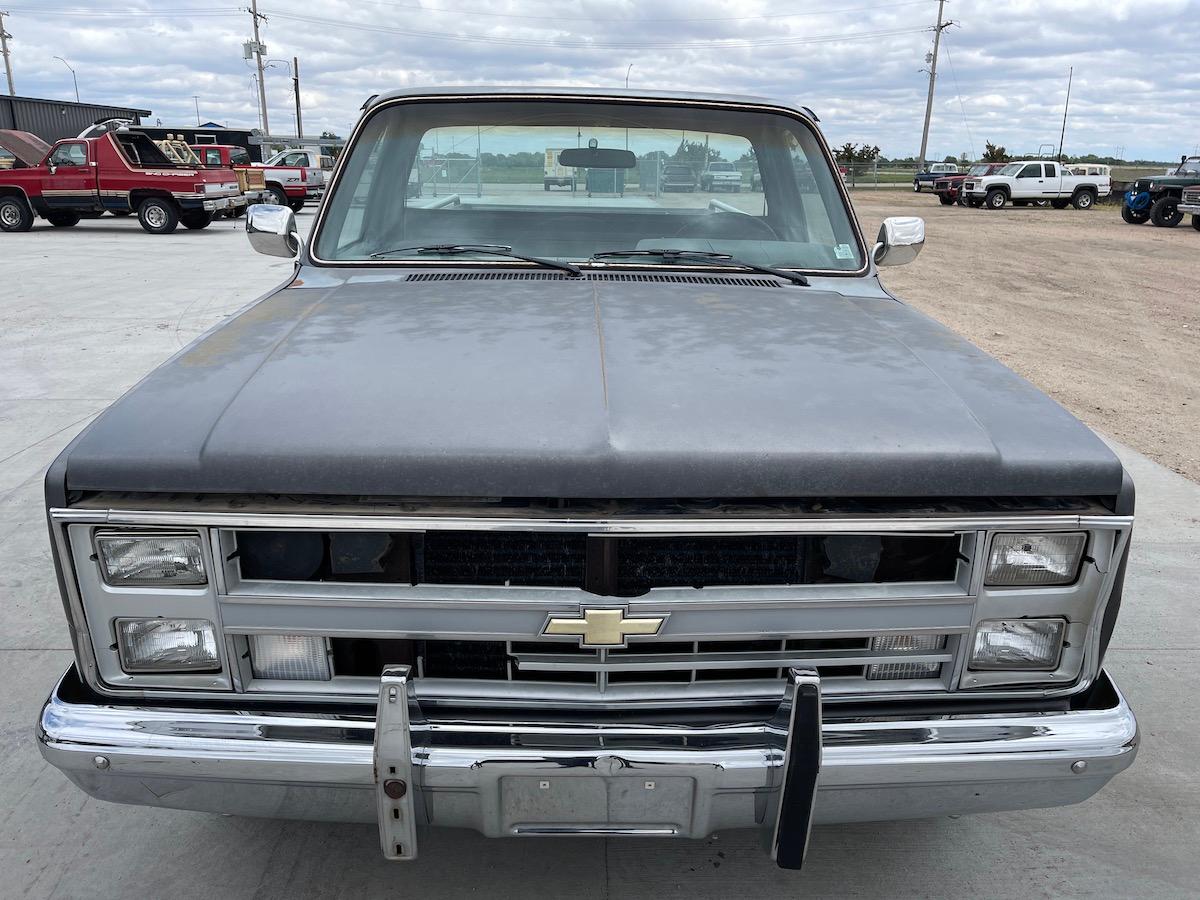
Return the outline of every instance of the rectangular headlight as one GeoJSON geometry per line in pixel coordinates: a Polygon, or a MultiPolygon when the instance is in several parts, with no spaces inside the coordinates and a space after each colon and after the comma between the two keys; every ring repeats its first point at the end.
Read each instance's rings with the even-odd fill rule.
{"type": "Polygon", "coordinates": [[[979,623],[976,630],[969,668],[973,670],[1052,670],[1057,668],[1062,649],[1066,622],[1061,619],[1022,619],[1018,620],[992,620],[979,623]]]}
{"type": "Polygon", "coordinates": [[[1082,532],[1052,533],[1000,533],[993,536],[985,581],[988,586],[1044,586],[1070,584],[1076,580],[1086,541],[1086,533],[1082,532]]]}
{"type": "Polygon", "coordinates": [[[217,649],[215,630],[211,622],[201,619],[123,619],[117,621],[118,647],[123,670],[129,673],[183,673],[219,671],[221,667],[217,649]]]}
{"type": "MultiPolygon", "coordinates": [[[[899,661],[892,663],[868,664],[866,672],[866,680],[892,680],[936,677],[940,673],[941,662],[913,662],[899,661]]],[[[926,635],[888,635],[873,637],[870,642],[869,649],[874,652],[899,650],[916,651],[933,651],[945,649],[946,635],[924,634],[926,635]]]]}
{"type": "Polygon", "coordinates": [[[203,585],[206,581],[200,535],[196,533],[156,534],[134,535],[100,534],[96,536],[97,553],[105,582],[113,586],[172,585],[203,585]]]}
{"type": "Polygon", "coordinates": [[[287,680],[328,681],[332,677],[326,640],[321,637],[313,637],[298,635],[255,635],[250,637],[250,656],[254,678],[287,680]]]}

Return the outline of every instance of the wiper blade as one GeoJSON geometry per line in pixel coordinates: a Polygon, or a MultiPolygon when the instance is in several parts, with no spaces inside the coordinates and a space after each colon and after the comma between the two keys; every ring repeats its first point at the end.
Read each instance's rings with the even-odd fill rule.
{"type": "Polygon", "coordinates": [[[492,244],[433,244],[394,248],[370,253],[371,260],[393,254],[408,253],[430,255],[452,255],[468,253],[479,253],[505,257],[567,272],[573,276],[582,276],[582,270],[573,264],[556,260],[516,253],[510,245],[492,244]]]}
{"type": "Polygon", "coordinates": [[[806,276],[796,272],[744,261],[723,252],[684,249],[654,248],[602,251],[592,255],[591,260],[600,260],[625,257],[655,257],[669,263],[674,261],[692,259],[718,262],[760,273],[773,275],[803,286],[811,284],[806,276]]]}

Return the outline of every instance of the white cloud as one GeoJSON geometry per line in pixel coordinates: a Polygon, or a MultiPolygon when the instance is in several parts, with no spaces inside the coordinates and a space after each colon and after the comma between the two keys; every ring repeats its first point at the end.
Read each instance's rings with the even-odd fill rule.
{"type": "MultiPolygon", "coordinates": [[[[347,132],[366,96],[395,87],[463,83],[621,85],[632,62],[631,86],[762,94],[810,106],[822,117],[830,142],[859,141],[880,145],[888,156],[911,155],[919,145],[927,81],[922,71],[936,12],[935,0],[847,0],[837,7],[766,0],[661,0],[652,4],[617,0],[259,0],[267,20],[263,36],[272,58],[300,57],[305,129],[347,132]]],[[[1119,146],[1131,157],[1172,159],[1200,144],[1200,77],[1195,74],[1195,50],[1200,44],[1200,4],[1195,0],[1114,0],[1102,5],[1071,0],[955,0],[946,9],[957,24],[945,32],[930,150],[931,158],[981,148],[986,139],[1022,152],[1058,137],[1069,66],[1076,68],[1067,151],[1109,153],[1119,146]]],[[[149,108],[166,124],[194,121],[196,94],[202,117],[251,127],[259,123],[251,66],[242,59],[241,45],[250,35],[250,17],[232,0],[94,0],[87,8],[70,6],[71,0],[14,0],[8,22],[18,94],[63,98],[73,96],[70,72],[53,56],[64,56],[76,67],[82,99],[149,108]]],[[[290,79],[280,64],[266,73],[273,132],[292,131],[290,79]]]]}

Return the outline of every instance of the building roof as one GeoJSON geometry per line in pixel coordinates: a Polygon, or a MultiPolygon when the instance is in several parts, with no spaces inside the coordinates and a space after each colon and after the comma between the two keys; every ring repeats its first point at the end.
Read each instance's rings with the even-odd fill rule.
{"type": "Polygon", "coordinates": [[[50,104],[69,107],[102,109],[106,110],[117,109],[145,116],[151,115],[151,110],[125,106],[120,104],[99,102],[80,102],[50,98],[38,98],[19,96],[0,95],[0,99],[8,102],[50,104]]]}

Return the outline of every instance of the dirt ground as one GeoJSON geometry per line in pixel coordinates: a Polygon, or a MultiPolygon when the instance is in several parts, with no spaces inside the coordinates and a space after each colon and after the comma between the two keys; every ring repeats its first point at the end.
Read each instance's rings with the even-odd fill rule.
{"type": "Polygon", "coordinates": [[[921,256],[910,266],[884,270],[884,283],[899,296],[958,332],[1032,381],[1095,429],[1135,448],[1194,481],[1200,481],[1200,234],[1186,222],[1175,230],[1124,224],[1115,205],[1101,205],[1088,212],[1031,208],[990,211],[941,206],[935,196],[895,190],[861,190],[853,198],[867,238],[873,239],[884,216],[917,214],[926,220],[927,240],[921,256]]]}

